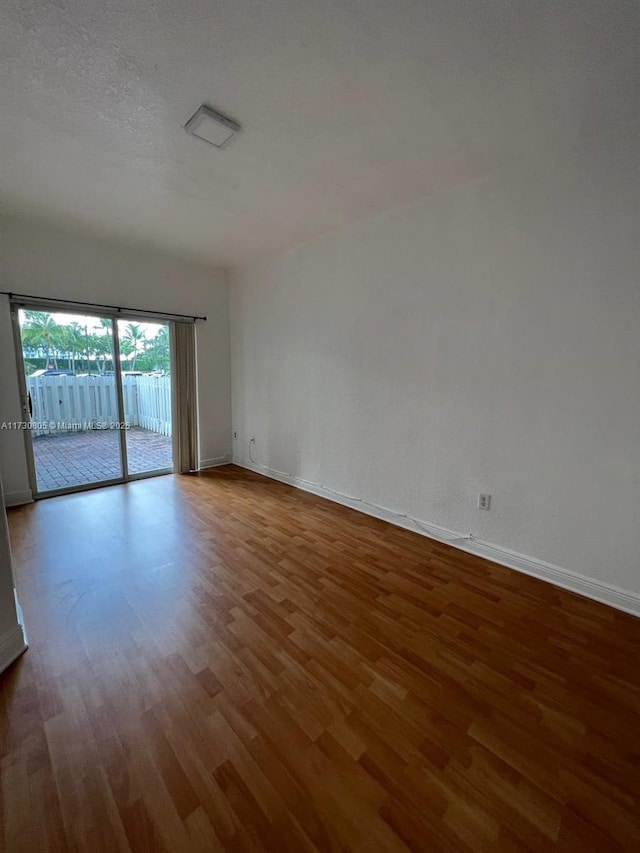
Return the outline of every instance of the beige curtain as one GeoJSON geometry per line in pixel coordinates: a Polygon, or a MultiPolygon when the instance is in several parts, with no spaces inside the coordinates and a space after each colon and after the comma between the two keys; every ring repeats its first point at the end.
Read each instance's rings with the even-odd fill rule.
{"type": "Polygon", "coordinates": [[[173,427],[175,432],[176,468],[179,473],[186,473],[197,470],[198,438],[196,377],[195,323],[174,322],[174,346],[173,371],[175,376],[174,389],[174,416],[173,427]]]}

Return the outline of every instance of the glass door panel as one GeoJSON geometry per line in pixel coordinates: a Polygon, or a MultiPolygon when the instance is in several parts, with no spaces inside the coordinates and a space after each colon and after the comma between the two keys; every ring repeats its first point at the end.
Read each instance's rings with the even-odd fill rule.
{"type": "Polygon", "coordinates": [[[36,490],[39,495],[122,479],[124,474],[121,450],[120,428],[121,422],[114,364],[114,335],[113,320],[104,317],[48,311],[19,309],[18,314],[29,415],[28,427],[35,471],[36,490]]]}
{"type": "Polygon", "coordinates": [[[173,470],[170,345],[169,324],[153,322],[135,322],[119,318],[117,325],[122,381],[128,474],[132,476],[164,472],[173,470]]]}

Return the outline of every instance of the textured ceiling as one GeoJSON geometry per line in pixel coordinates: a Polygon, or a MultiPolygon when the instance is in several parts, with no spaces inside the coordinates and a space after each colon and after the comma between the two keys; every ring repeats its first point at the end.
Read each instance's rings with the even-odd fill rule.
{"type": "Polygon", "coordinates": [[[301,241],[385,209],[535,157],[552,156],[637,119],[640,88],[640,5],[633,1],[460,0],[136,0],[3,0],[0,9],[0,186],[2,207],[54,218],[230,265],[301,241]],[[244,132],[222,153],[187,135],[181,126],[203,100],[242,123],[244,132]]]}

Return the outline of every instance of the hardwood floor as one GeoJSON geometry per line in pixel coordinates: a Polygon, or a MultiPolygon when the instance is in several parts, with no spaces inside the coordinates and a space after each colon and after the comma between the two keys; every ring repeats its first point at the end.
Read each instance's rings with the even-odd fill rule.
{"type": "Polygon", "coordinates": [[[313,496],[230,466],[197,476],[161,478],[53,499],[9,512],[19,591],[31,643],[29,651],[1,678],[2,829],[6,853],[51,851],[382,850],[640,850],[640,620],[313,496]]]}

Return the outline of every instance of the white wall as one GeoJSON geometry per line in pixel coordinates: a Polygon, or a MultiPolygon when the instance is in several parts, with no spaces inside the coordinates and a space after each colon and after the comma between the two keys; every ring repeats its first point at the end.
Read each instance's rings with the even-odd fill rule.
{"type": "Polygon", "coordinates": [[[12,663],[26,648],[26,640],[21,622],[21,612],[18,611],[17,600],[15,596],[12,558],[7,520],[4,505],[4,496],[2,478],[0,474],[0,673],[12,663]]]}
{"type": "MultiPolygon", "coordinates": [[[[228,291],[227,274],[145,248],[138,248],[99,239],[91,235],[59,229],[39,221],[5,217],[0,218],[0,290],[55,298],[72,299],[160,311],[206,315],[207,321],[197,325],[198,382],[201,464],[227,457],[231,450],[228,291]]],[[[9,309],[6,297],[0,297],[0,421],[22,420],[9,309]]],[[[0,462],[7,501],[13,504],[29,493],[23,437],[21,433],[0,431],[0,462]]]]}
{"type": "Polygon", "coordinates": [[[254,458],[267,468],[312,481],[484,541],[627,590],[640,592],[640,182],[637,140],[629,132],[596,152],[578,152],[572,161],[506,173],[395,210],[236,273],[231,290],[233,422],[236,459],[247,464],[249,436],[256,435],[254,458]],[[490,513],[475,508],[479,490],[494,495],[490,513]]]}

